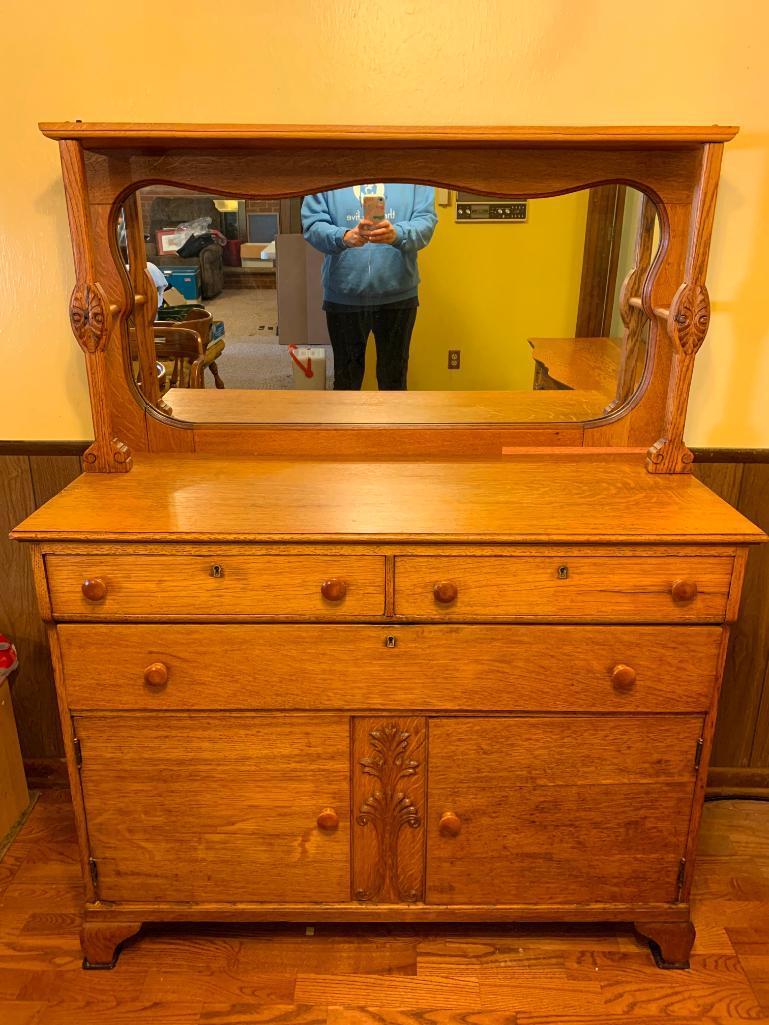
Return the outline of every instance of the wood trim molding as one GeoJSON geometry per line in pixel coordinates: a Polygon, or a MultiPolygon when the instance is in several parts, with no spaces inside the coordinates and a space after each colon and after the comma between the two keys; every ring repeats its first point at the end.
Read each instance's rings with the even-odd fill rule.
{"type": "Polygon", "coordinates": [[[0,457],[7,456],[82,456],[90,445],[91,441],[4,441],[0,440],[0,457]]]}
{"type": "Polygon", "coordinates": [[[695,463],[717,463],[744,464],[769,463],[769,448],[691,448],[695,463]]]}
{"type": "Polygon", "coordinates": [[[769,767],[711,767],[708,772],[707,783],[707,795],[711,797],[725,797],[732,794],[736,797],[764,796],[769,797],[769,767]]]}

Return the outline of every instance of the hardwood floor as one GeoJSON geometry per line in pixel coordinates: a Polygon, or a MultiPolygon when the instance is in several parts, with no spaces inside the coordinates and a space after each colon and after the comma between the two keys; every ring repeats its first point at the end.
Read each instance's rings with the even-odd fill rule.
{"type": "Polygon", "coordinates": [[[312,934],[300,926],[163,928],[126,947],[115,971],[83,972],[78,942],[80,886],[73,820],[67,791],[46,791],[0,865],[0,1022],[4,1025],[263,1025],[393,1025],[461,1023],[472,1025],[605,1025],[624,1020],[632,1025],[720,1025],[740,1021],[769,1024],[769,803],[724,801],[706,805],[693,904],[697,938],[689,972],[666,972],[655,969],[647,947],[627,927],[562,926],[363,927],[318,925],[312,934]]]}

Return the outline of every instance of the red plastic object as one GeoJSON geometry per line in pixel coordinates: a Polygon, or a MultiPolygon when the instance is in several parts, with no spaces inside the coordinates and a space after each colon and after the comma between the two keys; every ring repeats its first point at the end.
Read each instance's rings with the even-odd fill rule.
{"type": "Polygon", "coordinates": [[[9,639],[0,633],[0,680],[4,679],[12,673],[17,668],[18,664],[16,649],[9,639]]]}

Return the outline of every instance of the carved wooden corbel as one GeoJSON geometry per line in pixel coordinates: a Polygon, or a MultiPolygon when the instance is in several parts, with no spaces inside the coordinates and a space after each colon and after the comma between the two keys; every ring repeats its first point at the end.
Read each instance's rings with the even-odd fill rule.
{"type": "Polygon", "coordinates": [[[647,454],[647,468],[652,472],[674,473],[690,471],[694,457],[683,441],[683,433],[695,358],[706,337],[710,318],[710,304],[707,288],[703,282],[684,282],[677,290],[667,314],[666,329],[675,351],[666,415],[668,434],[653,444],[647,454]]]}

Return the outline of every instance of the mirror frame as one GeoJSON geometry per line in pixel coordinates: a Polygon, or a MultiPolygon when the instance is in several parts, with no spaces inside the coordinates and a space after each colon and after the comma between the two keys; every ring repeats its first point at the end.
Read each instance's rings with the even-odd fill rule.
{"type": "Polygon", "coordinates": [[[388,456],[497,458],[505,449],[569,449],[647,452],[647,468],[653,472],[687,472],[692,458],[682,439],[694,360],[707,332],[710,308],[705,279],[723,145],[738,132],[733,127],[589,128],[404,128],[72,123],[41,123],[42,134],[59,142],[76,274],[70,305],[71,326],[86,359],[95,437],[83,460],[86,470],[109,472],[130,470],[133,452],[192,452],[275,456],[297,451],[306,457],[379,457],[388,456]],[[174,185],[225,196],[279,198],[353,184],[361,180],[406,181],[516,198],[541,198],[606,184],[628,184],[644,193],[660,221],[660,241],[655,257],[642,253],[622,285],[620,309],[627,335],[641,316],[649,321],[648,355],[640,387],[601,418],[580,423],[440,424],[189,424],[171,418],[159,397],[140,396],[130,369],[127,319],[135,319],[140,363],[149,365],[155,287],[145,269],[137,189],[152,184],[174,185]],[[125,207],[130,270],[126,271],[117,246],[116,224],[121,207],[125,207]]]}

